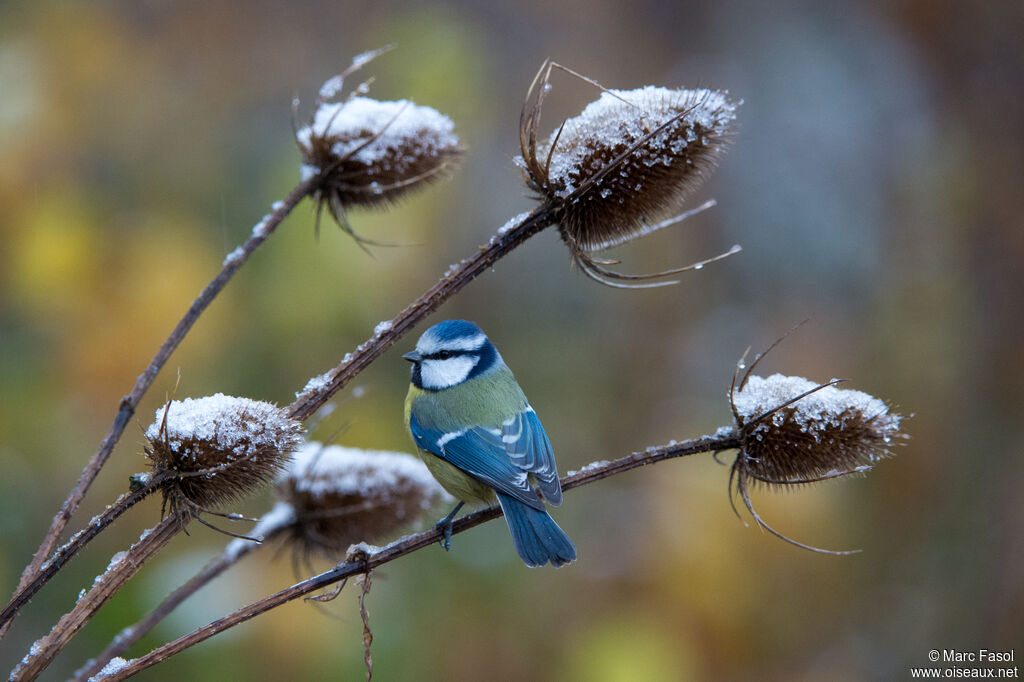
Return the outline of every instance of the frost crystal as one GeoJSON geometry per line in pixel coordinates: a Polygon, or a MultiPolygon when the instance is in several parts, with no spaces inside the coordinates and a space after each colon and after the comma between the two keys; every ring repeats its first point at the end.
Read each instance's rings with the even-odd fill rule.
{"type": "Polygon", "coordinates": [[[244,250],[242,246],[238,246],[224,258],[222,265],[225,266],[232,265],[240,262],[244,254],[244,250]]]}
{"type": "Polygon", "coordinates": [[[329,371],[325,373],[314,377],[309,380],[301,391],[296,393],[296,399],[306,399],[317,393],[327,386],[330,382],[333,374],[329,371]]]}
{"type": "Polygon", "coordinates": [[[573,476],[602,468],[610,463],[608,460],[601,460],[592,462],[577,470],[567,472],[567,476],[573,476]]]}
{"type": "Polygon", "coordinates": [[[513,229],[522,224],[531,213],[530,211],[526,211],[515,216],[508,220],[503,226],[498,229],[497,234],[498,236],[503,237],[513,229]]]}
{"type": "Polygon", "coordinates": [[[131,662],[120,657],[114,657],[105,665],[101,671],[94,676],[89,678],[89,682],[99,682],[119,672],[131,662]]]}
{"type": "Polygon", "coordinates": [[[333,98],[342,90],[344,81],[342,76],[339,74],[328,79],[321,87],[319,91],[319,97],[324,100],[328,100],[333,98]]]}

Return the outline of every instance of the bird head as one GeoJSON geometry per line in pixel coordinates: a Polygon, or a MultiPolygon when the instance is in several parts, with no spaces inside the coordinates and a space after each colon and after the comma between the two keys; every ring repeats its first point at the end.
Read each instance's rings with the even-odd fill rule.
{"type": "Polygon", "coordinates": [[[480,328],[471,322],[460,320],[448,320],[432,326],[420,337],[414,350],[401,356],[412,363],[412,383],[418,388],[430,391],[437,391],[453,387],[482,374],[497,368],[503,364],[500,354],[480,328]]]}

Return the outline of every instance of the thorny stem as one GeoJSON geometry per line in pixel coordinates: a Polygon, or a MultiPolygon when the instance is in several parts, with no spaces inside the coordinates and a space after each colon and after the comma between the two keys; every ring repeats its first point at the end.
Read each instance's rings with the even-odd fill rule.
{"type": "MultiPolygon", "coordinates": [[[[421,533],[405,537],[371,554],[361,553],[327,571],[253,603],[133,660],[105,679],[110,681],[123,680],[221,632],[281,605],[353,576],[367,573],[380,566],[441,541],[443,531],[436,527],[421,533]]],[[[649,448],[610,462],[591,465],[578,472],[561,479],[562,490],[569,490],[644,466],[668,459],[706,452],[714,452],[741,447],[740,438],[733,430],[723,434],[649,448]]],[[[457,534],[500,516],[500,507],[492,506],[456,520],[452,527],[452,533],[457,534]]]]}
{"type": "Polygon", "coordinates": [[[125,512],[157,489],[158,483],[151,480],[149,484],[137,490],[123,494],[100,514],[93,518],[83,530],[76,534],[45,563],[40,568],[30,581],[26,582],[12,600],[0,613],[0,623],[7,626],[23,605],[30,600],[42,586],[52,578],[86,544],[125,512]]]}
{"type": "MultiPolygon", "coordinates": [[[[71,517],[78,508],[88,489],[106,462],[141,400],[170,356],[179,345],[199,317],[253,252],[276,228],[301,200],[315,191],[320,178],[315,176],[299,183],[269,215],[262,224],[262,229],[256,231],[242,244],[240,256],[226,260],[220,272],[197,297],[157,352],[146,369],[138,378],[132,391],[122,398],[113,422],[106,436],[83,470],[77,483],[67,496],[30,563],[23,572],[11,603],[19,599],[28,585],[35,583],[35,576],[52,551],[71,517]]],[[[4,636],[10,623],[9,619],[0,622],[0,639],[4,636]]]]}
{"type": "Polygon", "coordinates": [[[323,387],[301,393],[287,409],[289,417],[302,421],[308,419],[338,391],[428,315],[479,275],[526,240],[557,221],[557,208],[546,202],[539,206],[516,226],[503,234],[497,235],[486,246],[482,246],[474,256],[462,262],[442,278],[431,288],[398,314],[387,329],[367,340],[337,366],[328,372],[329,381],[323,387]]]}
{"type": "Polygon", "coordinates": [[[9,679],[13,682],[35,679],[53,660],[62,649],[107,601],[154,555],[184,528],[184,520],[176,515],[169,515],[129,548],[123,557],[97,578],[92,587],[79,600],[72,609],[62,617],[50,632],[34,644],[31,651],[12,672],[9,679]]]}
{"type": "Polygon", "coordinates": [[[263,544],[252,542],[245,542],[235,551],[226,551],[206,564],[198,573],[171,593],[154,609],[141,620],[134,624],[123,629],[100,654],[75,674],[72,682],[84,682],[98,673],[114,658],[119,656],[126,651],[136,642],[147,634],[180,604],[254,550],[265,545],[271,538],[272,533],[263,538],[263,544]]]}

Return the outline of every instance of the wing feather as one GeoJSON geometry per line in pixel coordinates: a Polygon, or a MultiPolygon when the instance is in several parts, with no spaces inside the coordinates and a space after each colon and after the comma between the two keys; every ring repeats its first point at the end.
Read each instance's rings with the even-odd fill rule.
{"type": "Polygon", "coordinates": [[[413,412],[410,416],[410,430],[418,446],[422,449],[443,459],[464,472],[500,492],[536,509],[544,509],[544,504],[529,483],[528,472],[513,462],[503,442],[502,432],[482,427],[477,427],[448,432],[422,427],[413,412]]]}
{"type": "Polygon", "coordinates": [[[561,503],[562,495],[552,447],[544,429],[533,408],[528,405],[525,409],[503,423],[502,430],[502,443],[512,463],[520,469],[534,475],[538,486],[546,501],[556,506],[561,503]]]}

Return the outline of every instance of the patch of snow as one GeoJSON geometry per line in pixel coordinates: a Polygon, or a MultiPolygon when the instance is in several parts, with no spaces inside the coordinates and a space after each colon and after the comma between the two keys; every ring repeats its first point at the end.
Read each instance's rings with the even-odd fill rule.
{"type": "Polygon", "coordinates": [[[241,261],[244,255],[244,249],[242,246],[238,246],[226,256],[222,263],[223,266],[233,265],[241,261]]]}
{"type": "Polygon", "coordinates": [[[584,473],[590,472],[594,470],[599,469],[608,465],[611,461],[605,460],[592,462],[577,470],[567,472],[566,476],[573,476],[584,473]]]}
{"type": "Polygon", "coordinates": [[[99,682],[119,672],[130,664],[130,661],[120,657],[115,657],[108,662],[101,671],[94,676],[89,678],[89,682],[99,682]]]}
{"type": "Polygon", "coordinates": [[[180,451],[183,443],[203,441],[232,454],[228,457],[245,457],[259,451],[272,448],[282,450],[293,447],[299,438],[301,425],[285,416],[284,412],[272,404],[218,393],[212,396],[172,402],[155,410],[155,419],[146,432],[146,437],[153,442],[166,442],[173,452],[180,451]]]}
{"type": "MultiPolygon", "coordinates": [[[[278,501],[271,510],[264,514],[247,535],[260,540],[265,540],[273,533],[295,522],[295,512],[291,505],[282,501],[278,501]]],[[[257,543],[242,538],[238,538],[228,543],[224,553],[227,559],[232,562],[236,561],[242,554],[256,547],[257,543]]]]}
{"type": "Polygon", "coordinates": [[[512,230],[520,225],[530,216],[531,212],[529,211],[525,211],[509,219],[503,226],[498,229],[497,234],[499,237],[503,237],[512,230]]]}
{"type": "Polygon", "coordinates": [[[331,151],[336,157],[348,157],[353,161],[372,165],[393,156],[397,150],[415,150],[418,156],[433,154],[459,146],[459,138],[454,132],[454,123],[446,116],[431,107],[417,105],[407,100],[381,101],[357,95],[341,102],[322,104],[314,114],[312,123],[298,131],[297,140],[301,147],[310,149],[314,138],[330,141],[336,139],[331,151]]]}
{"type": "Polygon", "coordinates": [[[865,420],[875,420],[875,426],[886,436],[897,433],[900,417],[890,413],[887,405],[881,400],[861,391],[828,386],[818,389],[820,385],[805,378],[775,374],[768,377],[750,376],[741,391],[736,391],[733,397],[734,406],[742,421],[753,419],[773,410],[802,394],[813,391],[790,405],[785,411],[781,410],[774,413],[771,418],[776,425],[780,425],[784,419],[792,419],[802,428],[817,439],[826,429],[842,428],[846,419],[852,416],[865,420]]]}
{"type": "Polygon", "coordinates": [[[368,497],[400,492],[405,485],[424,490],[425,505],[429,506],[436,498],[447,496],[419,458],[409,454],[386,451],[366,450],[335,445],[325,446],[317,442],[309,442],[296,451],[292,461],[280,477],[279,481],[288,480],[296,490],[317,497],[325,495],[358,495],[368,497]]]}

